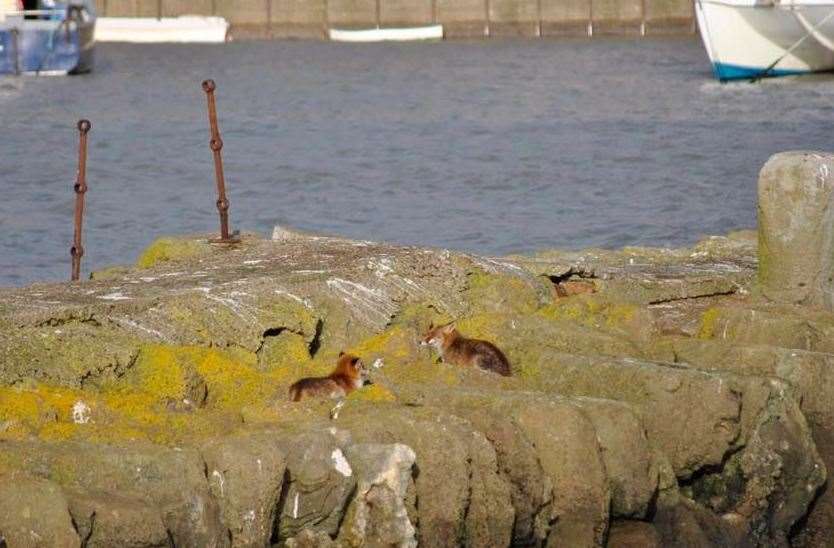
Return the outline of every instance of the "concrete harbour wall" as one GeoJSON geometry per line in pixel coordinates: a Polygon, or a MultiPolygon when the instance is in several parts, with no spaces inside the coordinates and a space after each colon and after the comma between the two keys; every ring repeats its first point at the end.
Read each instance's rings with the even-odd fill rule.
{"type": "Polygon", "coordinates": [[[417,26],[437,23],[443,24],[447,38],[631,35],[687,34],[695,31],[692,0],[97,0],[99,15],[111,17],[171,17],[183,15],[215,15],[224,17],[230,22],[232,36],[236,38],[324,38],[328,28],[359,28],[417,26]]]}

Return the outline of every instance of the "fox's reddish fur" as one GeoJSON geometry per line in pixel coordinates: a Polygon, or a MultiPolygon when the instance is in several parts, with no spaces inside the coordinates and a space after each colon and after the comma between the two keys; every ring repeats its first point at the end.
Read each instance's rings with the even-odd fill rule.
{"type": "Polygon", "coordinates": [[[456,365],[473,367],[507,376],[511,376],[511,370],[509,362],[503,352],[493,344],[487,341],[467,338],[460,334],[453,325],[448,325],[436,328],[431,327],[420,343],[435,346],[439,353],[442,361],[456,365]]]}
{"type": "Polygon", "coordinates": [[[289,395],[291,401],[299,401],[304,398],[316,397],[325,398],[344,398],[354,390],[363,386],[366,380],[367,372],[361,359],[349,354],[340,353],[336,368],[328,377],[315,377],[303,378],[291,385],[289,395]]]}

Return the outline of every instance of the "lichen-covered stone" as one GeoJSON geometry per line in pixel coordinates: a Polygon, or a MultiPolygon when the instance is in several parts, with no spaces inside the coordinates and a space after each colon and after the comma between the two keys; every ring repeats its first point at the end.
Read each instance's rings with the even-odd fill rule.
{"type": "Polygon", "coordinates": [[[631,406],[622,402],[601,399],[579,398],[576,402],[593,424],[600,448],[600,454],[606,470],[611,497],[611,513],[613,517],[642,519],[649,515],[653,500],[658,490],[658,469],[661,465],[657,462],[646,434],[645,427],[631,406]]]}
{"type": "MultiPolygon", "coordinates": [[[[418,542],[441,546],[456,546],[470,539],[473,546],[492,546],[505,544],[509,539],[512,527],[512,512],[508,490],[485,490],[473,492],[470,487],[471,460],[476,448],[481,451],[492,449],[471,438],[474,430],[468,422],[443,412],[429,408],[401,409],[388,408],[385,413],[362,413],[363,407],[347,405],[339,419],[340,425],[351,430],[354,440],[361,443],[375,442],[400,443],[410,447],[415,451],[419,472],[415,478],[415,492],[420,514],[412,522],[418,524],[418,542]],[[469,506],[476,508],[487,504],[492,505],[496,510],[491,522],[481,522],[477,525],[486,529],[477,532],[467,530],[466,514],[469,506]],[[486,497],[498,497],[497,501],[486,497]]],[[[483,480],[499,482],[496,470],[478,468],[483,480]]]]}
{"type": "Polygon", "coordinates": [[[286,469],[285,458],[274,432],[264,431],[229,436],[213,439],[202,446],[201,453],[205,461],[207,478],[213,496],[219,502],[223,524],[229,530],[232,547],[261,547],[269,544],[272,534],[286,469]]]}
{"type": "Polygon", "coordinates": [[[284,488],[276,526],[276,537],[281,540],[294,537],[306,529],[322,532],[332,537],[338,533],[340,523],[349,499],[356,486],[356,477],[344,453],[345,440],[330,432],[323,430],[280,439],[280,444],[286,457],[288,476],[284,488]]]}
{"type": "MultiPolygon", "coordinates": [[[[472,422],[495,447],[499,473],[511,487],[510,497],[515,494],[516,515],[514,537],[517,542],[548,538],[559,545],[596,545],[602,542],[607,524],[610,498],[609,482],[601,456],[600,437],[612,442],[610,435],[600,433],[592,426],[585,409],[559,398],[551,398],[520,392],[498,392],[493,390],[437,389],[424,395],[422,402],[446,408],[472,422]],[[521,503],[519,491],[528,499],[521,503]],[[560,524],[551,529],[551,522],[560,524]],[[550,420],[540,420],[547,415],[550,420]]],[[[646,507],[655,490],[653,486],[642,503],[646,507]]],[[[587,400],[584,407],[593,408],[596,404],[587,400]]],[[[628,480],[617,478],[614,483],[628,480]]],[[[633,478],[636,484],[641,478],[633,478]]]]}
{"type": "Polygon", "coordinates": [[[581,395],[625,401],[635,406],[643,419],[650,438],[657,444],[668,458],[679,477],[686,478],[702,467],[719,465],[727,453],[735,446],[740,431],[741,409],[740,389],[726,378],[692,369],[628,359],[606,359],[551,353],[542,355],[537,366],[541,368],[541,374],[536,375],[534,385],[541,390],[564,395],[581,395]],[[681,431],[687,431],[687,443],[679,443],[681,431]]]}
{"type": "Polygon", "coordinates": [[[0,475],[0,539],[4,545],[38,548],[78,548],[81,544],[81,540],[73,526],[66,498],[57,484],[47,479],[34,477],[20,472],[14,472],[0,475]]]}
{"type": "Polygon", "coordinates": [[[349,447],[345,452],[357,477],[357,490],[346,515],[346,520],[340,529],[340,541],[349,546],[396,546],[404,548],[417,548],[416,531],[409,518],[405,502],[407,491],[412,481],[412,471],[416,458],[414,450],[401,444],[362,444],[349,447]]]}
{"type": "Polygon", "coordinates": [[[207,240],[199,237],[191,238],[176,238],[164,237],[156,240],[144,250],[142,252],[136,262],[137,267],[143,269],[151,268],[165,262],[186,260],[203,254],[207,254],[211,252],[210,247],[207,240]]]}
{"type": "Polygon", "coordinates": [[[834,155],[815,152],[784,152],[772,156],[761,170],[758,189],[759,235],[759,263],[758,278],[762,290],[768,297],[785,302],[811,304],[834,309],[834,241],[831,236],[834,231],[834,155]]]}
{"type": "Polygon", "coordinates": [[[112,493],[70,492],[68,494],[70,512],[75,526],[83,542],[83,546],[91,548],[107,548],[115,546],[124,546],[148,548],[155,547],[166,548],[171,546],[171,541],[158,508],[141,499],[112,493]]]}
{"type": "MultiPolygon", "coordinates": [[[[618,251],[544,252],[533,257],[487,258],[460,253],[286,233],[273,242],[246,236],[237,246],[211,246],[202,238],[183,238],[197,247],[142,269],[129,269],[106,280],[0,290],[0,473],[23,471],[52,480],[66,492],[78,531],[91,543],[108,544],[116,537],[152,545],[164,536],[179,545],[243,545],[332,546],[403,537],[411,523],[415,539],[426,546],[600,545],[606,540],[661,537],[661,544],[742,546],[745,538],[781,543],[807,511],[834,457],[834,415],[828,377],[834,314],[823,309],[763,301],[754,286],[756,241],[749,232],[711,238],[682,250],[630,248],[618,251]],[[417,343],[428,326],[454,320],[462,334],[495,342],[510,358],[513,376],[503,377],[467,367],[439,362],[432,350],[417,343]],[[374,381],[343,400],[288,401],[287,388],[300,377],[328,375],[342,350],[362,356],[374,381]],[[388,463],[373,447],[411,447],[414,466],[386,466],[399,480],[371,481],[359,463],[388,463]],[[115,517],[129,507],[137,510],[130,520],[115,517]]],[[[817,502],[802,533],[832,530],[827,492],[817,502]]]]}
{"type": "MultiPolygon", "coordinates": [[[[766,345],[739,345],[723,339],[713,340],[675,339],[668,341],[679,360],[699,367],[733,372],[745,375],[766,376],[782,379],[790,391],[795,393],[803,414],[807,418],[813,439],[827,471],[834,469],[834,417],[831,402],[834,397],[834,381],[829,373],[834,365],[834,356],[826,353],[802,351],[766,345]]],[[[798,545],[805,546],[825,545],[825,540],[812,540],[826,535],[823,532],[834,515],[834,495],[826,488],[813,505],[814,511],[807,519],[808,526],[802,534],[808,541],[798,545]]],[[[805,451],[800,443],[798,450],[805,451]]]]}
{"type": "Polygon", "coordinates": [[[258,368],[263,371],[282,370],[287,370],[299,377],[304,364],[310,361],[310,343],[305,337],[282,328],[278,333],[264,337],[261,347],[257,350],[258,368]]]}
{"type": "Polygon", "coordinates": [[[227,546],[228,534],[220,522],[217,502],[210,494],[204,473],[205,464],[194,450],[177,450],[156,446],[134,444],[127,448],[112,447],[72,442],[53,443],[0,441],[0,463],[52,481],[65,489],[80,492],[109,493],[145,501],[160,510],[163,522],[177,545],[196,546],[227,546]]]}

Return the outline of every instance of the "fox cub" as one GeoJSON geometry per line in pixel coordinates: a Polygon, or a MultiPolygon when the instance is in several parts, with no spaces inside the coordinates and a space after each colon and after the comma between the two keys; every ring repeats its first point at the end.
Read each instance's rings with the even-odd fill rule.
{"type": "Polygon", "coordinates": [[[510,364],[500,349],[488,341],[466,338],[457,331],[452,323],[441,327],[430,326],[429,330],[421,341],[421,345],[432,345],[438,352],[442,361],[456,365],[465,366],[474,366],[486,371],[497,373],[504,376],[511,376],[510,364]]]}
{"type": "Polygon", "coordinates": [[[336,367],[328,377],[315,377],[303,378],[293,384],[289,389],[290,400],[296,402],[304,398],[343,398],[356,389],[360,388],[368,382],[368,371],[361,359],[352,355],[340,352],[336,367]]]}

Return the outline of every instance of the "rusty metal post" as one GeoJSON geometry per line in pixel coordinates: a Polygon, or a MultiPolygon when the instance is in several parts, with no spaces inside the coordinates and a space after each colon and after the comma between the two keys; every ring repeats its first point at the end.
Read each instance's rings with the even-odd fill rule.
{"type": "Polygon", "coordinates": [[[74,220],[74,236],[73,245],[71,249],[72,263],[71,281],[78,281],[80,277],[80,265],[84,250],[82,244],[82,229],[84,205],[84,197],[87,190],[86,177],[87,143],[87,134],[91,128],[91,124],[87,119],[83,119],[78,122],[77,126],[79,131],[79,153],[77,177],[74,189],[76,196],[74,220]]]}
{"type": "Polygon", "coordinates": [[[210,241],[214,243],[236,243],[240,240],[229,233],[228,209],[230,205],[226,195],[224,173],[221,152],[223,145],[218,128],[215,97],[214,92],[216,88],[215,82],[210,79],[202,82],[202,87],[207,96],[208,109],[211,137],[209,144],[213,154],[218,198],[216,204],[219,213],[221,238],[210,241]]]}

